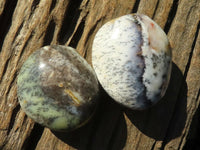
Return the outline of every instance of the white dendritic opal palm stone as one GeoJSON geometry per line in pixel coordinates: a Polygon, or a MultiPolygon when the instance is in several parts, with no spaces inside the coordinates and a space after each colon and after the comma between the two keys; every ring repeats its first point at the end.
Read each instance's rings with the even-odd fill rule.
{"type": "Polygon", "coordinates": [[[112,20],[101,27],[95,36],[92,49],[92,61],[93,67],[102,86],[109,95],[117,102],[132,109],[145,109],[159,101],[165,93],[169,82],[171,71],[171,48],[167,37],[163,30],[152,20],[147,16],[140,14],[129,14],[112,20]]]}

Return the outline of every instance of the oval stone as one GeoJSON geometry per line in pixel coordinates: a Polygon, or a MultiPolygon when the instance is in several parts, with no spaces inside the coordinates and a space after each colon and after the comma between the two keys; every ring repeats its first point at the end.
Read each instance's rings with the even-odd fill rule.
{"type": "Polygon", "coordinates": [[[59,45],[55,45],[53,46],[46,46],[36,51],[31,55],[29,57],[23,65],[19,73],[17,82],[18,94],[18,98],[21,106],[27,115],[38,123],[43,125],[53,130],[60,131],[69,131],[79,127],[87,121],[91,117],[94,112],[98,97],[98,90],[99,92],[98,82],[95,73],[91,67],[73,48],[59,45]]]}
{"type": "Polygon", "coordinates": [[[171,71],[171,48],[167,37],[163,30],[152,20],[147,16],[140,14],[129,14],[107,22],[101,27],[94,38],[92,49],[92,63],[98,79],[104,89],[113,99],[119,103],[132,109],[144,109],[158,102],[162,98],[166,91],[170,77],[171,71]]]}

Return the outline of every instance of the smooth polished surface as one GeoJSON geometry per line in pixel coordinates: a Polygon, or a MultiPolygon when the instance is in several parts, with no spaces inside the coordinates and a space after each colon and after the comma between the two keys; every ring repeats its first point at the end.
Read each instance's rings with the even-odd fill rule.
{"type": "Polygon", "coordinates": [[[144,109],[154,104],[160,100],[163,96],[167,88],[170,77],[171,71],[171,49],[166,35],[162,29],[152,20],[148,17],[144,15],[140,14],[129,14],[110,21],[101,27],[97,33],[94,40],[92,50],[92,63],[95,71],[100,82],[102,86],[109,95],[115,100],[119,103],[132,109],[144,109]]]}
{"type": "Polygon", "coordinates": [[[26,113],[30,117],[37,122],[54,130],[67,131],[72,130],[80,126],[86,122],[91,116],[95,110],[95,106],[97,102],[98,92],[98,82],[95,73],[91,67],[73,48],[59,45],[53,46],[47,46],[40,49],[34,52],[26,61],[22,67],[18,76],[17,87],[18,85],[18,96],[20,104],[22,108],[26,113]]]}

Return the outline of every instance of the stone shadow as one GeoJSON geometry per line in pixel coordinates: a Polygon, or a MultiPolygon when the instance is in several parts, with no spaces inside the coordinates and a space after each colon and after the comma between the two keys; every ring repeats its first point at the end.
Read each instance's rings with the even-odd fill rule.
{"type": "Polygon", "coordinates": [[[77,149],[82,150],[119,150],[123,149],[124,146],[126,142],[127,134],[127,128],[125,119],[123,114],[122,107],[117,104],[102,90],[101,91],[100,98],[100,102],[99,104],[96,112],[92,118],[87,124],[80,128],[71,132],[65,133],[52,131],[53,134],[58,138],[69,145],[77,149]]]}
{"type": "Polygon", "coordinates": [[[125,109],[125,112],[127,116],[134,125],[144,134],[156,140],[162,140],[163,142],[163,146],[169,142],[171,140],[181,135],[181,133],[185,125],[187,115],[186,111],[187,101],[187,85],[181,72],[178,67],[174,64],[172,66],[172,72],[171,76],[170,83],[167,90],[165,95],[160,102],[150,108],[146,110],[138,111],[133,110],[125,109]]]}
{"type": "Polygon", "coordinates": [[[100,103],[95,114],[91,120],[84,126],[72,132],[66,133],[53,132],[53,134],[64,142],[73,147],[80,150],[121,150],[125,146],[127,137],[127,127],[126,122],[124,116],[124,112],[133,124],[144,134],[156,140],[163,140],[163,147],[171,140],[181,135],[183,129],[185,125],[187,115],[186,111],[187,101],[187,85],[181,72],[177,66],[173,64],[171,77],[169,86],[165,95],[160,102],[148,109],[140,111],[136,110],[132,110],[125,108],[114,102],[114,100],[107,95],[103,89],[101,89],[100,98],[100,103]]]}

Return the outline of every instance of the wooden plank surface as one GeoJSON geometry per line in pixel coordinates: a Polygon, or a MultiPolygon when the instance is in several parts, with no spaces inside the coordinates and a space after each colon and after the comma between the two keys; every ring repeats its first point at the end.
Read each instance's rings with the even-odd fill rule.
{"type": "Polygon", "coordinates": [[[200,0],[118,0],[66,0],[62,1],[52,0],[0,0],[0,149],[5,150],[18,150],[25,149],[48,150],[72,150],[76,149],[87,150],[151,150],[164,149],[168,150],[187,149],[196,149],[200,148],[199,142],[200,136],[200,109],[199,105],[200,99],[200,13],[200,0]],[[102,90],[100,99],[101,101],[96,113],[89,123],[77,130],[71,133],[56,133],[35,123],[29,118],[25,114],[21,109],[18,102],[16,90],[16,79],[19,71],[23,63],[32,52],[45,45],[56,44],[70,45],[76,49],[91,65],[91,48],[94,35],[103,24],[108,21],[119,16],[136,12],[146,14],[158,23],[168,35],[172,47],[173,59],[173,63],[172,74],[169,87],[165,96],[158,104],[147,110],[141,111],[132,111],[122,107],[117,104],[102,90]]]}

